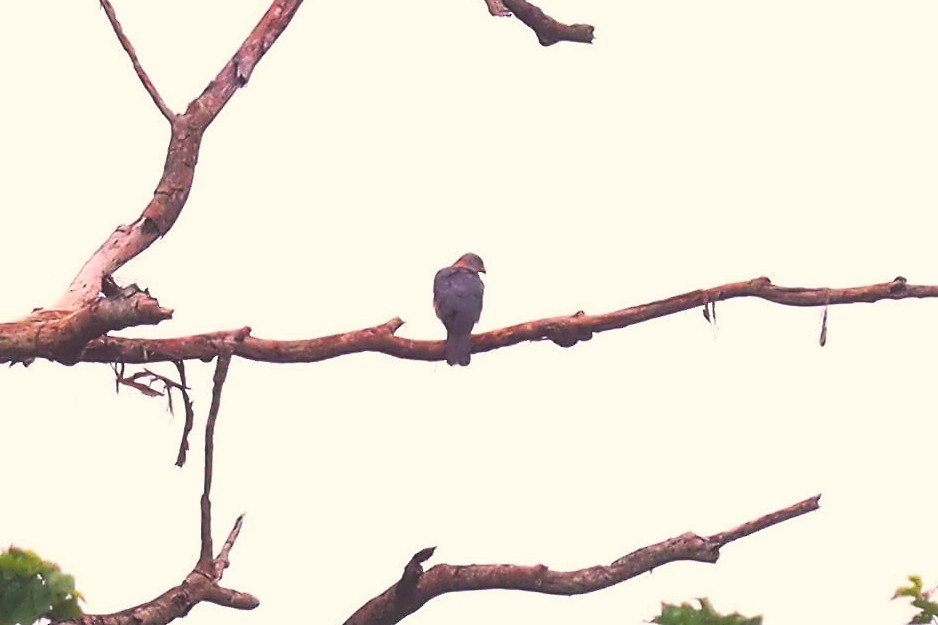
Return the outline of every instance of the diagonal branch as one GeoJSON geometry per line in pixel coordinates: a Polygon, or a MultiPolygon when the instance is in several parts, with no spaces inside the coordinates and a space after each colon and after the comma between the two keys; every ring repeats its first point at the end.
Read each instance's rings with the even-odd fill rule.
{"type": "Polygon", "coordinates": [[[165,103],[137,58],[134,47],[126,36],[113,8],[109,0],[99,0],[116,35],[121,45],[130,58],[135,72],[156,106],[168,121],[172,122],[175,115],[165,103]]]}
{"type": "Polygon", "coordinates": [[[546,14],[538,7],[526,0],[485,0],[492,15],[505,15],[505,12],[500,12],[502,7],[514,13],[517,18],[534,31],[540,44],[546,47],[562,41],[567,41],[591,44],[594,38],[594,26],[586,24],[565,24],[558,21],[546,14]]]}
{"type": "Polygon", "coordinates": [[[133,224],[119,226],[83,266],[64,295],[51,307],[56,310],[73,310],[97,298],[104,277],[111,275],[127,262],[142,252],[171,229],[186,203],[193,181],[195,169],[204,132],[237,90],[246,84],[247,77],[288,25],[301,4],[303,0],[275,0],[236,52],[199,96],[188,105],[185,113],[171,117],[172,131],[162,175],[151,201],[133,224]]]}
{"type": "Polygon", "coordinates": [[[399,582],[361,607],[346,621],[345,625],[393,625],[420,608],[433,598],[451,592],[494,589],[518,590],[555,595],[574,595],[590,593],[615,585],[670,562],[681,561],[717,562],[723,545],[749,534],[818,509],[820,494],[727,531],[705,537],[690,532],[638,550],[617,560],[610,565],[603,565],[567,572],[553,571],[544,565],[528,566],[499,564],[462,566],[439,564],[424,572],[421,563],[432,556],[433,548],[424,549],[412,558],[399,582]]]}
{"type": "MultiPolygon", "coordinates": [[[[581,341],[590,340],[594,333],[624,328],[653,319],[707,306],[715,317],[715,302],[744,297],[755,297],[783,305],[804,307],[876,302],[883,299],[938,298],[938,286],[907,284],[905,278],[899,277],[889,282],[849,288],[795,288],[774,286],[766,276],[751,280],[727,284],[677,295],[666,299],[603,314],[587,315],[581,311],[571,315],[536,320],[479,334],[473,336],[473,352],[485,352],[529,341],[550,340],[562,347],[570,347],[581,341]]],[[[80,357],[81,361],[140,363],[214,358],[225,349],[232,349],[235,356],[257,361],[285,363],[315,362],[361,352],[380,352],[394,357],[412,360],[438,361],[443,359],[443,342],[402,338],[394,334],[404,323],[396,318],[377,326],[330,336],[303,340],[278,341],[253,337],[249,326],[239,330],[165,339],[142,339],[103,337],[88,344],[80,357]]],[[[4,350],[0,340],[0,362],[14,360],[4,350]]]]}

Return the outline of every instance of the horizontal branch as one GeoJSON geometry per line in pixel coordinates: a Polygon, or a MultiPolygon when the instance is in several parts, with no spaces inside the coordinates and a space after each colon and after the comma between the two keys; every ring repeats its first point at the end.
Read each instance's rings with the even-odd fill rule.
{"type": "MultiPolygon", "coordinates": [[[[604,314],[588,315],[581,311],[572,315],[541,319],[473,335],[473,352],[485,352],[529,341],[550,340],[562,347],[570,347],[581,341],[590,340],[594,333],[618,329],[688,310],[708,306],[714,308],[717,301],[746,297],[753,297],[788,306],[822,306],[914,298],[938,298],[938,286],[910,285],[901,277],[885,283],[846,288],[795,288],[774,286],[766,276],[749,280],[693,291],[658,301],[604,314]]],[[[321,361],[353,353],[377,352],[404,359],[430,361],[444,360],[444,342],[400,338],[394,334],[404,323],[397,317],[377,326],[319,338],[283,341],[252,337],[250,328],[165,339],[102,337],[90,342],[80,356],[80,361],[139,363],[198,359],[208,361],[229,348],[234,356],[263,362],[296,363],[321,361]]],[[[21,360],[24,354],[5,352],[0,340],[0,362],[21,360]]]]}
{"type": "Polygon", "coordinates": [[[159,307],[158,301],[145,292],[133,287],[95,300],[73,311],[53,311],[39,309],[20,321],[0,324],[0,354],[5,355],[0,361],[28,362],[35,358],[44,358],[70,364],[77,362],[83,349],[88,342],[109,332],[142,325],[155,324],[172,317],[173,310],[159,307]]]}
{"type": "Polygon", "coordinates": [[[717,562],[719,551],[725,544],[760,530],[818,509],[820,494],[727,531],[705,537],[690,532],[638,550],[617,560],[612,565],[603,565],[567,572],[553,571],[544,565],[526,566],[500,564],[459,566],[444,564],[436,565],[424,573],[422,563],[433,555],[433,548],[425,549],[415,555],[407,565],[399,582],[364,605],[347,620],[345,625],[393,625],[414,612],[435,597],[452,592],[494,589],[517,590],[556,595],[573,595],[591,593],[614,585],[671,562],[680,561],[717,562]]]}

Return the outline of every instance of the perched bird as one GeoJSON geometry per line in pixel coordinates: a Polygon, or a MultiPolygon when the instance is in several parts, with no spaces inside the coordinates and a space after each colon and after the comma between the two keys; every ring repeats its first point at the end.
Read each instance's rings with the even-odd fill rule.
{"type": "Polygon", "coordinates": [[[478,272],[486,272],[482,259],[474,253],[467,253],[462,256],[451,266],[443,268],[436,273],[433,286],[434,296],[434,307],[437,315],[447,330],[447,337],[445,347],[445,355],[448,364],[466,366],[471,362],[471,330],[478,321],[482,310],[484,286],[478,272]]]}

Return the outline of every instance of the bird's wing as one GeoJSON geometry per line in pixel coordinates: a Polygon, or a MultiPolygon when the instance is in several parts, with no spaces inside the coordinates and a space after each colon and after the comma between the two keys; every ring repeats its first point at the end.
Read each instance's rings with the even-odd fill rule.
{"type": "Polygon", "coordinates": [[[467,326],[467,332],[480,319],[484,290],[484,285],[477,273],[469,269],[456,267],[446,267],[437,273],[434,280],[434,304],[438,315],[445,324],[455,323],[461,327],[467,326]]]}

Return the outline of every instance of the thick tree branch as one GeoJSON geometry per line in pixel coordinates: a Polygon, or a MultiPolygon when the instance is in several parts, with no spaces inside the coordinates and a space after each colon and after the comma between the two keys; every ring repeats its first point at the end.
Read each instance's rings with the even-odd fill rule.
{"type": "Polygon", "coordinates": [[[612,564],[565,572],[553,571],[542,565],[530,566],[508,565],[474,565],[460,566],[440,564],[423,573],[421,563],[433,555],[433,547],[423,550],[414,556],[408,564],[400,581],[364,605],[347,620],[345,625],[393,625],[414,612],[435,597],[452,592],[493,589],[506,589],[558,595],[574,595],[594,592],[630,579],[669,562],[686,560],[713,563],[718,561],[720,548],[734,540],[814,510],[818,509],[820,494],[727,531],[705,537],[690,532],[638,550],[618,559],[612,564]]]}
{"type": "MultiPolygon", "coordinates": [[[[129,225],[119,226],[85,264],[62,297],[51,307],[56,310],[73,310],[96,299],[103,280],[148,247],[158,238],[167,234],[183,209],[190,191],[203,135],[206,129],[239,88],[245,85],[254,67],[274,43],[290,22],[303,0],[274,0],[260,21],[234,55],[199,96],[188,105],[185,113],[171,117],[172,132],[162,175],[152,199],[138,219],[129,225]]],[[[119,32],[123,45],[126,40],[119,32]]]]}
{"type": "MultiPolygon", "coordinates": [[[[570,347],[581,341],[590,340],[594,333],[623,328],[653,319],[706,306],[716,314],[715,302],[744,297],[755,297],[783,305],[803,307],[875,302],[883,299],[938,298],[938,286],[907,284],[905,278],[899,277],[889,282],[849,288],[792,288],[772,285],[767,277],[748,280],[685,293],[658,301],[604,314],[588,315],[581,311],[572,315],[536,320],[479,334],[473,336],[473,352],[485,352],[529,341],[550,340],[562,347],[570,347]]],[[[235,356],[257,361],[285,363],[316,362],[358,352],[378,352],[399,358],[430,361],[443,360],[443,342],[401,338],[394,334],[404,323],[396,318],[377,326],[319,338],[285,341],[263,339],[250,336],[250,328],[168,339],[142,339],[103,337],[88,343],[80,357],[80,361],[139,363],[198,359],[208,361],[229,348],[235,356]]],[[[19,358],[11,358],[0,343],[0,362],[22,359],[22,351],[14,352],[19,358]]]]}
{"type": "Polygon", "coordinates": [[[145,292],[132,288],[107,297],[98,298],[72,311],[37,310],[20,321],[0,324],[0,353],[8,355],[11,362],[28,362],[38,357],[70,364],[77,362],[84,346],[91,340],[112,331],[140,325],[156,324],[172,316],[172,310],[160,307],[158,301],[145,292]]]}
{"type": "Polygon", "coordinates": [[[175,114],[165,103],[137,58],[134,47],[124,33],[123,29],[109,0],[99,0],[116,35],[121,45],[129,57],[136,73],[143,86],[157,107],[166,119],[172,123],[175,114]]]}
{"type": "Polygon", "coordinates": [[[498,12],[503,7],[514,13],[517,18],[533,30],[542,46],[549,46],[562,41],[567,41],[585,43],[592,43],[594,36],[594,26],[586,24],[564,24],[547,15],[538,7],[525,0],[493,0],[486,0],[490,12],[494,15],[506,15],[498,12]]]}

